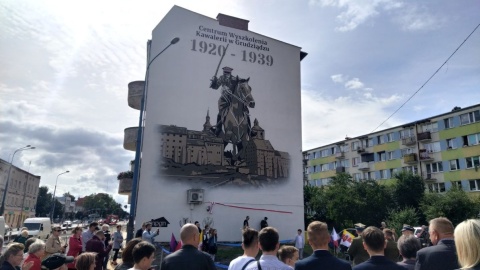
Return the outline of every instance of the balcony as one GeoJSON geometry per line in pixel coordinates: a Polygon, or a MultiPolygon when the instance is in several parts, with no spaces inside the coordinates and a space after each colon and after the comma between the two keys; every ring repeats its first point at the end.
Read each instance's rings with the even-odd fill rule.
{"type": "Polygon", "coordinates": [[[435,174],[429,173],[425,171],[424,170],[422,174],[424,178],[425,183],[426,182],[435,182],[437,180],[435,176],[435,174]]]}
{"type": "Polygon", "coordinates": [[[430,161],[434,160],[433,155],[433,154],[429,152],[425,149],[420,149],[419,154],[420,160],[423,161],[430,161]]]}
{"type": "Polygon", "coordinates": [[[417,155],[414,153],[410,153],[412,154],[407,154],[403,156],[403,159],[404,163],[409,164],[413,164],[417,163],[417,155]]]}
{"type": "Polygon", "coordinates": [[[133,179],[131,178],[123,178],[125,179],[120,179],[119,182],[118,194],[125,195],[130,195],[132,191],[132,187],[133,179]]]}
{"type": "Polygon", "coordinates": [[[345,153],[343,152],[338,152],[335,154],[335,158],[338,159],[344,159],[345,157],[345,153]]]}
{"type": "Polygon", "coordinates": [[[414,145],[416,142],[416,137],[414,136],[410,136],[412,137],[406,137],[402,138],[402,145],[414,145]]]}
{"type": "Polygon", "coordinates": [[[145,81],[133,81],[128,84],[128,105],[132,108],[139,110],[141,109],[141,98],[142,100],[145,85],[145,81]]]}
{"type": "Polygon", "coordinates": [[[346,168],[342,166],[338,166],[336,169],[336,173],[343,173],[347,170],[344,169],[346,168]]]}
{"type": "Polygon", "coordinates": [[[131,128],[126,128],[124,131],[124,140],[123,145],[124,149],[132,151],[136,151],[136,143],[138,131],[138,127],[129,127],[131,128]]]}
{"type": "Polygon", "coordinates": [[[356,150],[358,154],[359,153],[364,153],[365,152],[365,148],[364,148],[360,146],[358,146],[356,150]]]}
{"type": "Polygon", "coordinates": [[[361,162],[359,165],[358,169],[362,171],[370,171],[370,166],[369,162],[361,162]]]}
{"type": "Polygon", "coordinates": [[[431,139],[431,132],[429,131],[426,132],[418,133],[418,141],[430,141],[431,139]]]}

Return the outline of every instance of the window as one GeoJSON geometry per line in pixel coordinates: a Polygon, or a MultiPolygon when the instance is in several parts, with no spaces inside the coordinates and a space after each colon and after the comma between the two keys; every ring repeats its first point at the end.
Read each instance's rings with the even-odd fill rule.
{"type": "Polygon", "coordinates": [[[357,181],[361,180],[361,175],[362,177],[361,173],[354,173],[353,176],[353,180],[357,181]]]}
{"type": "Polygon", "coordinates": [[[460,115],[460,119],[461,125],[464,125],[480,121],[480,110],[476,110],[478,111],[471,112],[464,114],[460,115]]]}
{"type": "Polygon", "coordinates": [[[470,191],[480,191],[480,179],[475,179],[477,180],[470,180],[469,183],[470,191]]]}
{"type": "Polygon", "coordinates": [[[313,159],[316,159],[317,157],[317,152],[313,152],[313,159]]]}
{"type": "Polygon", "coordinates": [[[452,186],[456,186],[458,189],[462,189],[462,182],[460,181],[452,181],[451,184],[452,182],[452,186]]]}
{"type": "Polygon", "coordinates": [[[466,160],[467,168],[472,168],[480,166],[480,157],[478,156],[474,156],[476,157],[467,157],[466,160]]]}
{"type": "Polygon", "coordinates": [[[427,173],[432,173],[443,172],[443,166],[442,162],[438,162],[434,163],[426,164],[427,173]]]}
{"type": "Polygon", "coordinates": [[[352,145],[351,150],[354,151],[355,151],[360,148],[360,142],[356,141],[354,142],[352,142],[351,147],[352,145]]]}
{"type": "Polygon", "coordinates": [[[320,165],[321,169],[322,172],[330,170],[329,169],[329,164],[322,164],[320,165]]]}
{"type": "Polygon", "coordinates": [[[355,157],[353,158],[352,159],[352,167],[354,167],[358,166],[359,162],[360,164],[360,159],[359,157],[355,157]]]}
{"type": "Polygon", "coordinates": [[[422,132],[434,132],[438,131],[438,123],[436,122],[430,122],[432,123],[424,124],[422,127],[422,132]]]}
{"type": "Polygon", "coordinates": [[[363,179],[368,180],[375,180],[374,173],[372,172],[364,172],[363,175],[363,179]]]}
{"type": "Polygon", "coordinates": [[[454,127],[453,126],[453,117],[448,118],[444,119],[445,130],[446,129],[454,127]]]}
{"type": "Polygon", "coordinates": [[[387,179],[387,170],[382,170],[378,171],[380,172],[380,178],[383,179],[387,179]]]}
{"type": "Polygon", "coordinates": [[[387,152],[387,160],[393,160],[394,158],[394,151],[389,151],[391,152],[387,152]]]}
{"type": "Polygon", "coordinates": [[[330,155],[330,149],[323,149],[325,150],[321,150],[320,155],[320,157],[326,157],[330,155]]]}
{"type": "Polygon", "coordinates": [[[387,141],[389,142],[393,142],[394,140],[394,133],[392,132],[390,133],[388,133],[387,136],[387,141]]]}
{"type": "Polygon", "coordinates": [[[412,148],[406,148],[401,150],[402,152],[402,157],[407,155],[410,154],[414,153],[414,149],[412,148]]]}
{"type": "Polygon", "coordinates": [[[347,168],[350,167],[350,161],[347,159],[343,160],[341,160],[340,163],[340,165],[347,168]]]}
{"type": "Polygon", "coordinates": [[[402,139],[405,138],[414,137],[415,135],[413,128],[409,128],[411,129],[405,129],[400,131],[400,135],[402,139]]]}
{"type": "Polygon", "coordinates": [[[424,146],[427,151],[428,152],[432,153],[433,152],[440,152],[441,150],[440,146],[440,142],[434,142],[430,143],[424,144],[424,146]]]}
{"type": "Polygon", "coordinates": [[[372,147],[374,145],[373,142],[373,138],[369,138],[367,142],[367,147],[372,147]]]}
{"type": "Polygon", "coordinates": [[[390,169],[390,174],[392,178],[398,173],[398,169],[396,168],[392,169],[390,169]]]}
{"type": "Polygon", "coordinates": [[[466,146],[470,146],[479,144],[480,140],[480,133],[476,133],[478,134],[473,134],[465,136],[462,137],[463,141],[463,145],[466,146]]]}
{"type": "Polygon", "coordinates": [[[344,153],[348,151],[348,144],[344,144],[346,145],[341,145],[339,146],[340,150],[340,152],[344,153]]]}
{"type": "Polygon", "coordinates": [[[427,186],[430,192],[440,193],[445,192],[445,183],[430,183],[432,184],[428,184],[427,186]]]}
{"type": "Polygon", "coordinates": [[[378,157],[378,161],[385,161],[386,159],[386,155],[385,151],[381,151],[383,152],[379,152],[377,153],[378,157]]]}
{"type": "Polygon", "coordinates": [[[385,139],[384,135],[381,135],[377,136],[378,145],[379,144],[384,144],[385,143],[385,139]]]}
{"type": "Polygon", "coordinates": [[[455,138],[451,138],[453,139],[448,139],[446,140],[447,144],[447,149],[455,149],[457,148],[456,143],[456,142],[455,138]]]}
{"type": "Polygon", "coordinates": [[[402,167],[403,171],[408,172],[410,172],[414,174],[418,174],[418,170],[416,166],[404,166],[406,167],[402,167]]]}
{"type": "Polygon", "coordinates": [[[450,170],[452,171],[460,169],[459,168],[459,160],[457,159],[453,159],[455,160],[450,160],[449,162],[450,166],[450,170]]]}

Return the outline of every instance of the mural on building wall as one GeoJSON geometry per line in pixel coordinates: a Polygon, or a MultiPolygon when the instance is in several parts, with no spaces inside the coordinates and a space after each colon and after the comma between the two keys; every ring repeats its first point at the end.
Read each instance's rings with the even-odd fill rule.
{"type": "Polygon", "coordinates": [[[258,119],[256,118],[252,127],[250,117],[250,108],[256,108],[252,88],[249,84],[250,78],[245,79],[232,75],[233,68],[226,66],[222,68],[223,74],[218,78],[216,74],[210,81],[210,89],[222,89],[218,102],[218,113],[215,121],[212,126],[208,109],[202,130],[192,130],[174,125],[160,125],[159,130],[161,145],[161,173],[177,181],[185,181],[197,184],[216,185],[232,185],[241,186],[245,185],[262,186],[270,184],[279,184],[289,176],[289,154],[275,149],[266,137],[266,131],[260,127],[258,119]]]}

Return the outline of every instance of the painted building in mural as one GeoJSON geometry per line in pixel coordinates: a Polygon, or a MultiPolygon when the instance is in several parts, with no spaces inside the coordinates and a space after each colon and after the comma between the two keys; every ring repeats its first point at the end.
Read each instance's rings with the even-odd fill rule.
{"type": "Polygon", "coordinates": [[[419,175],[424,179],[427,192],[444,193],[455,185],[473,196],[479,196],[480,186],[480,175],[478,171],[480,164],[480,104],[472,106],[464,108],[456,107],[449,112],[380,131],[352,138],[304,151],[304,172],[305,180],[308,184],[317,186],[328,185],[332,177],[338,172],[348,172],[356,181],[367,180],[374,180],[385,183],[393,183],[395,179],[395,173],[402,171],[408,171],[419,175]]]}
{"type": "MultiPolygon", "coordinates": [[[[153,31],[152,40],[148,42],[147,76],[145,82],[133,82],[129,85],[132,98],[143,85],[146,90],[145,121],[143,129],[142,155],[136,214],[136,230],[143,221],[163,220],[164,227],[157,241],[169,241],[172,233],[177,234],[183,224],[196,221],[217,229],[220,241],[241,241],[241,230],[245,216],[250,216],[250,226],[259,229],[261,220],[267,216],[270,224],[279,230],[281,239],[290,239],[292,233],[303,226],[303,195],[301,137],[300,62],[306,55],[297,47],[248,30],[248,21],[221,14],[215,20],[174,5],[153,31]]],[[[125,149],[134,150],[135,144],[131,142],[137,129],[125,129],[125,149]]],[[[131,104],[129,97],[129,106],[139,109],[137,105],[131,104]]]]}

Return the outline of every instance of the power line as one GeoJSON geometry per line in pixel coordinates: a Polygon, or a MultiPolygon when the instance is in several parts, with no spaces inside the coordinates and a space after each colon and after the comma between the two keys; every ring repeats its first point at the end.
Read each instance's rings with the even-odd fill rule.
{"type": "Polygon", "coordinates": [[[423,85],[406,100],[400,107],[396,110],[385,120],[370,133],[374,132],[386,122],[394,115],[408,102],[428,83],[442,68],[450,59],[463,45],[470,37],[480,26],[480,24],[478,24],[474,29],[466,38],[457,48],[445,61],[427,80],[423,85]]]}

